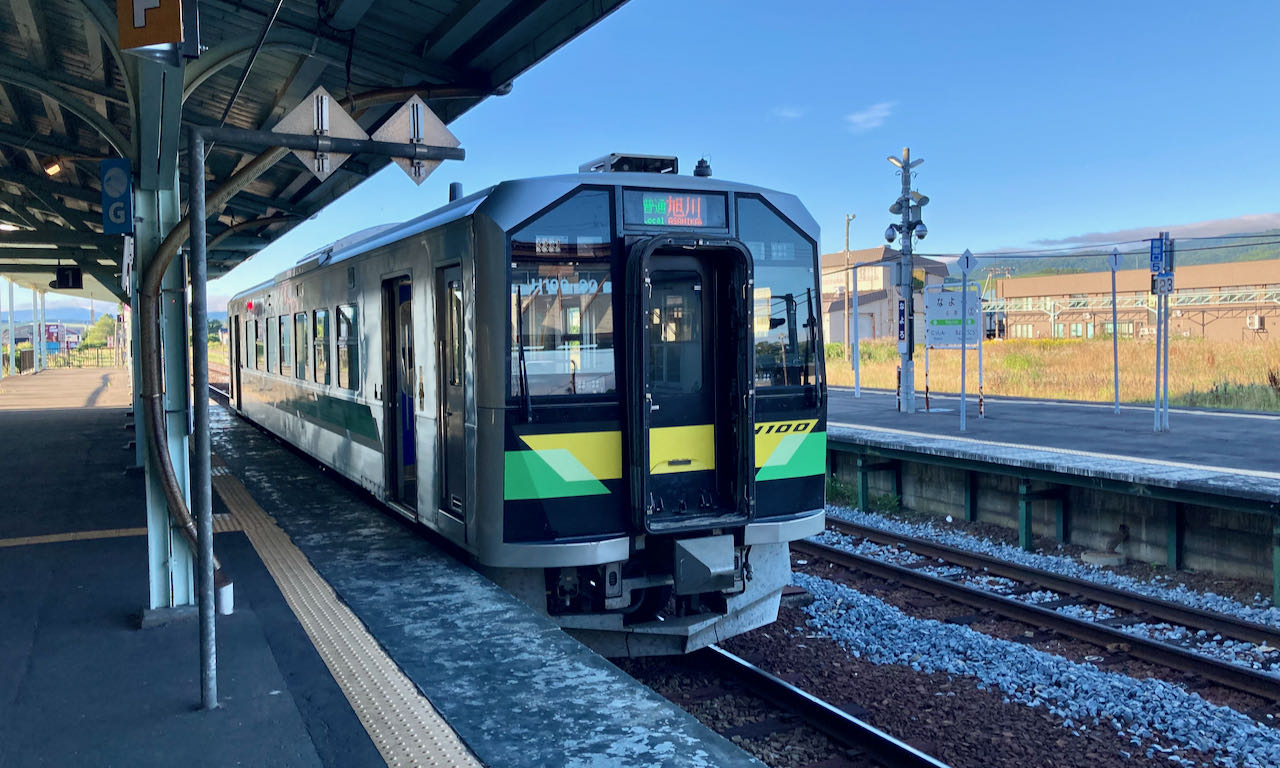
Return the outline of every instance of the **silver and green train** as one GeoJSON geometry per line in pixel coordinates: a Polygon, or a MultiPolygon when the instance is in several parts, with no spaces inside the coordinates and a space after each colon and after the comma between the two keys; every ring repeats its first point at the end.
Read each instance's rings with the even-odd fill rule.
{"type": "Polygon", "coordinates": [[[607,656],[684,653],[772,621],[790,573],[788,543],[823,529],[826,412],[815,222],[794,195],[709,178],[709,174],[677,175],[674,158],[612,155],[574,174],[503,182],[408,222],[367,230],[307,256],[294,268],[230,301],[233,364],[231,404],[240,413],[363,487],[391,508],[460,546],[489,577],[607,656]]]}

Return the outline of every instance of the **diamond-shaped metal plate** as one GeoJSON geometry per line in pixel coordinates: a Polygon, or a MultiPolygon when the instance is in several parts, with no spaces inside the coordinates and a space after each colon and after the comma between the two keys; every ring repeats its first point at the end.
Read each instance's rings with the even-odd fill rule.
{"type": "MultiPolygon", "coordinates": [[[[421,144],[425,146],[456,147],[461,143],[428,107],[419,96],[415,95],[407,101],[373,134],[372,138],[377,141],[421,144]]],[[[443,162],[438,160],[414,160],[406,158],[393,158],[394,162],[402,168],[412,181],[419,185],[443,162]]]]}
{"type": "MultiPolygon", "coordinates": [[[[370,137],[323,87],[318,87],[305,98],[278,123],[272,130],[277,133],[312,135],[319,133],[336,138],[366,140],[370,137]]],[[[321,182],[326,179],[351,155],[337,152],[318,153],[294,149],[293,153],[321,182]]]]}

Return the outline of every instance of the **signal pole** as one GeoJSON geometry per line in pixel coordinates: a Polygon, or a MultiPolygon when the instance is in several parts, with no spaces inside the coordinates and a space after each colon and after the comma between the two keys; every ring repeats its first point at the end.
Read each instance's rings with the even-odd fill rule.
{"type": "Polygon", "coordinates": [[[912,259],[912,236],[924,238],[928,231],[920,219],[920,209],[929,202],[927,197],[913,194],[911,190],[911,170],[922,163],[923,159],[911,161],[909,148],[903,148],[901,160],[891,155],[887,158],[890,163],[901,169],[901,195],[889,209],[892,214],[901,214],[901,224],[890,224],[884,236],[891,244],[899,233],[903,238],[900,250],[899,272],[900,314],[899,344],[901,380],[901,410],[906,413],[915,413],[914,360],[914,325],[912,259]]]}

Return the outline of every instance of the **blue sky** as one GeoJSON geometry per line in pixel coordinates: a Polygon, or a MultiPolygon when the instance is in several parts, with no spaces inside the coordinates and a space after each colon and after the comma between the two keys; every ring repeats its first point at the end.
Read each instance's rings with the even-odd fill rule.
{"type": "Polygon", "coordinates": [[[716,176],[782,189],[800,195],[822,227],[824,252],[843,248],[845,212],[855,213],[853,248],[879,245],[899,183],[885,157],[907,147],[924,160],[916,187],[930,197],[924,252],[986,251],[1140,227],[1162,228],[1280,211],[1280,101],[1274,94],[1280,68],[1280,4],[1273,0],[1215,4],[1199,2],[837,2],[768,3],[755,0],[633,0],[516,81],[511,95],[486,101],[450,126],[469,153],[466,162],[445,164],[418,189],[392,166],[210,287],[214,303],[293,264],[303,254],[366,225],[412,217],[444,203],[449,181],[461,181],[469,192],[502,179],[573,171],[581,162],[611,151],[678,155],[686,173],[701,155],[709,157],[716,176]]]}

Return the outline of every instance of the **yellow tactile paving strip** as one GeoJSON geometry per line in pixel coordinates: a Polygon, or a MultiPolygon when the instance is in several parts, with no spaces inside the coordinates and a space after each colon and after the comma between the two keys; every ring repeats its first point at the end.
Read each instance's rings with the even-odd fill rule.
{"type": "Polygon", "coordinates": [[[305,556],[250,495],[247,489],[215,456],[212,483],[247,536],[388,765],[427,768],[482,765],[417,688],[392,661],[359,620],[312,567],[305,556]]]}

